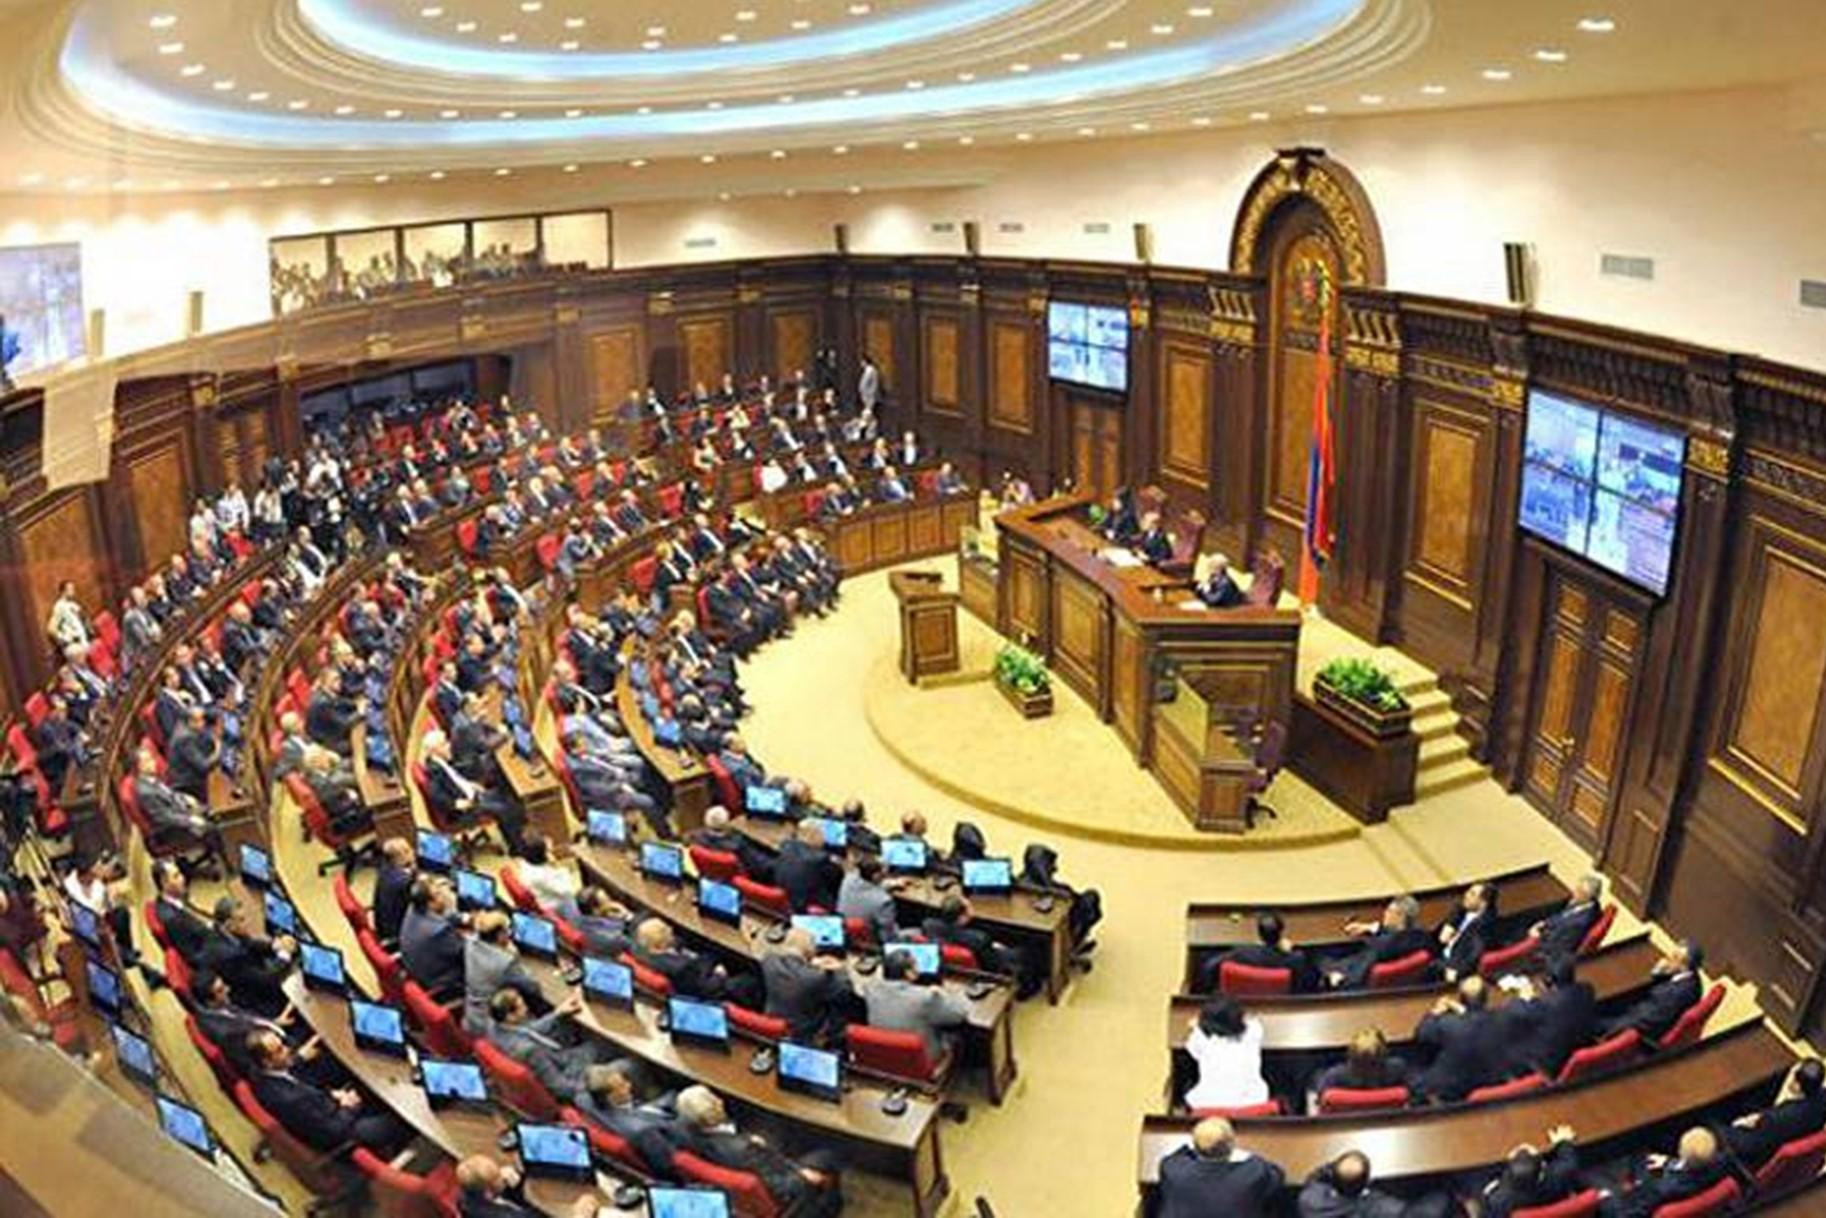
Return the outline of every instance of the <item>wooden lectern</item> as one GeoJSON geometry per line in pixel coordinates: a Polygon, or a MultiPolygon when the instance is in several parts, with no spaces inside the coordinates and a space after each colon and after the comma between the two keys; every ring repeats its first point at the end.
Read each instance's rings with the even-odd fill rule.
{"type": "Polygon", "coordinates": [[[922,571],[897,571],[890,574],[890,586],[899,605],[901,635],[900,668],[909,682],[916,683],[924,676],[958,671],[960,664],[956,612],[959,596],[943,589],[941,573],[922,571]]]}

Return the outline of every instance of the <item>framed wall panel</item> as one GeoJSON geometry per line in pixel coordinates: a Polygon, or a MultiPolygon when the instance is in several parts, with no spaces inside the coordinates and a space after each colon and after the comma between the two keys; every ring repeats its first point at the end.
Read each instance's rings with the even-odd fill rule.
{"type": "Polygon", "coordinates": [[[683,381],[683,388],[689,389],[699,383],[712,387],[718,384],[724,373],[732,370],[730,344],[731,325],[728,316],[713,315],[682,319],[678,324],[683,381]]]}
{"type": "Polygon", "coordinates": [[[142,452],[129,459],[127,467],[128,483],[142,550],[150,564],[160,564],[171,555],[185,551],[188,545],[189,484],[181,442],[174,442],[142,452]]]}
{"type": "Polygon", "coordinates": [[[1161,473],[1202,491],[1208,487],[1212,420],[1211,397],[1212,363],[1208,348],[1169,338],[1163,344],[1162,362],[1163,372],[1159,382],[1160,404],[1159,440],[1161,473]]]}
{"type": "Polygon", "coordinates": [[[958,414],[960,409],[959,322],[952,316],[928,316],[925,321],[922,348],[924,371],[923,405],[926,409],[943,414],[958,414]]]}
{"type": "Polygon", "coordinates": [[[1030,355],[1031,343],[1029,326],[1023,321],[995,318],[989,322],[990,396],[987,410],[988,422],[993,427],[1026,435],[1032,434],[1034,427],[1034,409],[1030,355]]]}
{"type": "Polygon", "coordinates": [[[595,415],[600,418],[614,414],[626,399],[629,390],[643,388],[646,380],[644,356],[642,352],[643,328],[634,322],[604,328],[590,335],[589,342],[591,377],[595,415]]]}
{"type": "Polygon", "coordinates": [[[771,358],[769,364],[776,385],[799,372],[810,373],[817,345],[818,323],[816,312],[810,307],[772,310],[768,316],[768,339],[771,358]]]}
{"type": "Polygon", "coordinates": [[[872,357],[878,366],[888,396],[897,397],[899,388],[894,337],[894,323],[892,317],[881,313],[867,313],[863,319],[862,334],[864,352],[872,357]]]}

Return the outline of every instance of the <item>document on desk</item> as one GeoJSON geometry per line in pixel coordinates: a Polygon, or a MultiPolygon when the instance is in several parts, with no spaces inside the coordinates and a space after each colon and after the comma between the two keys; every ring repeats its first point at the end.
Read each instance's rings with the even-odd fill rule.
{"type": "Polygon", "coordinates": [[[1144,560],[1130,551],[1119,547],[1108,547],[1101,551],[1099,556],[1110,565],[1119,569],[1128,569],[1144,565],[1144,560]]]}
{"type": "Polygon", "coordinates": [[[1182,611],[1198,611],[1207,608],[1204,602],[1196,598],[1192,598],[1177,602],[1175,607],[1182,611]]]}

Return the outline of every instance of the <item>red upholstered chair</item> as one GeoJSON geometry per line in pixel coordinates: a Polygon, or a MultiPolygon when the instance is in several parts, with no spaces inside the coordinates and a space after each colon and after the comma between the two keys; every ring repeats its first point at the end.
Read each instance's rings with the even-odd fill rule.
{"type": "Polygon", "coordinates": [[[472,558],[477,557],[479,546],[479,522],[472,518],[459,520],[455,527],[457,543],[464,554],[472,558]]]}
{"type": "Polygon", "coordinates": [[[635,560],[630,566],[629,571],[630,582],[637,592],[644,596],[651,595],[657,573],[657,559],[650,554],[635,560]]]}
{"type": "Polygon", "coordinates": [[[941,1090],[951,1061],[949,1053],[935,1062],[927,1053],[923,1040],[917,1033],[888,1030],[863,1024],[849,1024],[846,1029],[846,1040],[852,1065],[859,1071],[925,1090],[941,1090]]]}
{"type": "Polygon", "coordinates": [[[1551,1205],[1514,1210],[1511,1218],[1593,1218],[1599,1211],[1602,1195],[1595,1189],[1588,1189],[1551,1205]]]}
{"type": "Polygon", "coordinates": [[[1613,903],[1605,906],[1600,916],[1582,940],[1578,950],[1579,956],[1589,956],[1601,947],[1616,918],[1617,906],[1613,903]]]}
{"type": "Polygon", "coordinates": [[[875,948],[875,935],[873,925],[866,919],[855,917],[847,917],[843,919],[846,943],[852,948],[875,948]]]}
{"type": "Polygon", "coordinates": [[[556,569],[562,539],[554,532],[549,532],[540,536],[535,543],[535,553],[543,569],[548,573],[556,569]]]}
{"type": "Polygon", "coordinates": [[[293,772],[285,774],[284,784],[301,811],[303,823],[311,838],[333,852],[333,857],[317,864],[317,873],[321,877],[341,866],[345,872],[352,872],[362,862],[374,863],[378,857],[378,846],[371,828],[349,834],[338,830],[320,801],[300,774],[293,772]]]}
{"type": "Polygon", "coordinates": [[[1775,1197],[1807,1185],[1817,1178],[1826,1164],[1826,1129],[1783,1144],[1755,1175],[1755,1193],[1759,1200],[1775,1197]]]}
{"type": "Polygon", "coordinates": [[[95,616],[94,622],[96,639],[111,652],[118,652],[118,646],[121,640],[121,634],[115,614],[111,611],[103,611],[95,616]]]}
{"type": "Polygon", "coordinates": [[[54,1044],[67,1052],[79,1055],[84,1049],[82,1013],[73,1000],[67,998],[54,1006],[47,1003],[37,984],[17,956],[10,950],[0,947],[0,987],[28,1010],[35,1021],[50,1026],[54,1044]]]}
{"type": "Polygon", "coordinates": [[[1425,977],[1432,958],[1424,951],[1417,951],[1398,959],[1374,965],[1370,971],[1367,984],[1370,989],[1385,989],[1419,984],[1425,977]]]}
{"type": "Polygon", "coordinates": [[[643,1177],[648,1174],[649,1168],[634,1147],[624,1138],[594,1123],[578,1110],[567,1106],[562,1109],[560,1115],[561,1124],[585,1130],[594,1155],[599,1158],[609,1158],[624,1166],[629,1170],[643,1177]]]}
{"type": "Polygon", "coordinates": [[[801,502],[804,518],[815,521],[821,513],[826,497],[826,493],[823,489],[805,491],[802,495],[801,502]]]}
{"type": "Polygon", "coordinates": [[[1474,1089],[1466,1095],[1466,1102],[1477,1103],[1507,1099],[1527,1094],[1546,1088],[1550,1081],[1544,1074],[1536,1072],[1499,1084],[1494,1084],[1474,1089]]]}
{"type": "Polygon", "coordinates": [[[575,473],[571,480],[573,490],[578,500],[582,502],[587,502],[592,498],[595,485],[595,475],[592,469],[585,468],[575,473]]]}
{"type": "Polygon", "coordinates": [[[239,1078],[222,1049],[202,1033],[193,1016],[185,1014],[185,1027],[188,1038],[209,1067],[219,1086],[224,1092],[231,1095],[239,1078]]]}
{"type": "Polygon", "coordinates": [[[48,715],[50,710],[49,698],[41,689],[30,694],[24,704],[24,709],[31,726],[36,729],[48,715]]]}
{"type": "Polygon", "coordinates": [[[1260,1118],[1284,1115],[1285,1111],[1279,1099],[1271,1099],[1254,1105],[1235,1107],[1217,1107],[1195,1108],[1190,1111],[1190,1115],[1197,1119],[1212,1117],[1221,1117],[1227,1119],[1260,1118]]]}
{"type": "Polygon", "coordinates": [[[164,959],[166,974],[166,980],[172,990],[187,1001],[194,999],[192,968],[182,955],[172,946],[164,949],[164,959]]]}
{"type": "Polygon", "coordinates": [[[439,1003],[414,980],[407,978],[403,983],[404,1007],[408,1016],[419,1030],[425,1046],[437,1057],[458,1060],[467,1060],[473,1052],[473,1042],[446,1007],[439,1003]]]}
{"type": "Polygon", "coordinates": [[[162,841],[156,837],[151,823],[138,801],[134,786],[134,775],[123,775],[117,786],[117,801],[127,819],[138,831],[149,854],[155,858],[171,857],[185,853],[181,845],[168,839],[162,841]]]}
{"type": "Polygon", "coordinates": [[[381,1218],[458,1218],[456,1203],[458,1192],[453,1159],[441,1162],[427,1175],[421,1176],[396,1168],[364,1147],[358,1147],[352,1152],[351,1162],[367,1183],[370,1197],[381,1218]]]}
{"type": "Polygon", "coordinates": [[[1657,1043],[1659,1049],[1665,1051],[1687,1046],[1699,1040],[1708,1021],[1722,1003],[1726,993],[1722,984],[1714,984],[1701,999],[1687,1009],[1657,1043]]]}
{"type": "Polygon", "coordinates": [[[1271,607],[1277,602],[1285,583],[1285,562],[1278,553],[1270,550],[1259,555],[1252,573],[1252,581],[1245,598],[1247,605],[1261,607],[1271,607]]]}
{"type": "Polygon", "coordinates": [[[793,911],[785,889],[760,883],[739,874],[730,881],[742,894],[745,906],[751,906],[761,911],[783,919],[792,917],[793,911]]]}
{"type": "Polygon", "coordinates": [[[630,953],[624,953],[621,960],[631,968],[636,987],[641,991],[661,998],[670,996],[673,992],[673,987],[666,976],[644,964],[630,953]]]}
{"type": "Polygon", "coordinates": [[[728,883],[743,871],[739,856],[734,853],[693,844],[687,847],[694,866],[700,877],[728,883]]]}
{"type": "Polygon", "coordinates": [[[1742,1195],[1742,1189],[1735,1178],[1727,1176],[1703,1192],[1687,1199],[1663,1205],[1653,1211],[1651,1218],[1708,1218],[1728,1212],[1742,1195]]]}
{"type": "Polygon", "coordinates": [[[731,1028],[754,1039],[772,1043],[776,1043],[787,1038],[790,1030],[785,1019],[759,1012],[732,1002],[725,1002],[725,1008],[731,1028]]]}
{"type": "Polygon", "coordinates": [[[740,813],[745,807],[744,793],[738,790],[732,775],[716,754],[712,753],[703,757],[704,764],[711,777],[719,802],[733,814],[740,813]]]}
{"type": "Polygon", "coordinates": [[[525,912],[543,916],[545,910],[538,898],[524,883],[518,875],[517,868],[511,863],[502,866],[496,875],[514,906],[525,912]]]}
{"type": "MultiPolygon", "coordinates": [[[[230,1091],[236,1105],[259,1132],[264,1149],[285,1166],[319,1199],[341,1201],[351,1188],[350,1174],[338,1168],[335,1154],[315,1151],[289,1132],[258,1101],[249,1083],[237,1080],[230,1091]]],[[[326,1207],[312,1205],[313,1211],[326,1207]]]]}
{"type": "Polygon", "coordinates": [[[373,933],[364,929],[356,932],[358,947],[374,971],[383,999],[391,1005],[402,1006],[404,1002],[404,970],[398,959],[383,947],[373,933]]]}
{"type": "Polygon", "coordinates": [[[1557,1081],[1563,1085],[1593,1077],[1618,1068],[1636,1057],[1641,1047],[1641,1035],[1634,1029],[1626,1029],[1594,1045],[1576,1050],[1565,1063],[1557,1081]]]}
{"type": "Polygon", "coordinates": [[[474,1042],[474,1055],[488,1076],[494,1081],[496,1099],[526,1120],[547,1123],[557,1120],[560,1106],[551,1094],[526,1066],[508,1056],[486,1040],[478,1040],[474,1042]]]}
{"type": "Polygon", "coordinates": [[[579,956],[588,954],[588,942],[583,932],[572,923],[555,911],[550,911],[548,916],[553,924],[555,932],[566,951],[579,956]]]}
{"type": "Polygon", "coordinates": [[[1540,944],[1536,936],[1531,935],[1508,946],[1487,951],[1480,957],[1479,971],[1485,978],[1494,978],[1514,969],[1522,962],[1528,960],[1538,951],[1540,944]]]}
{"type": "Polygon", "coordinates": [[[1226,960],[1220,965],[1218,981],[1219,992],[1231,995],[1247,996],[1287,994],[1291,992],[1293,977],[1292,969],[1283,968],[1265,968],[1246,965],[1226,960]]]}
{"type": "Polygon", "coordinates": [[[723,1189],[729,1195],[734,1213],[741,1218],[777,1218],[784,1212],[757,1175],[723,1168],[684,1150],[673,1155],[673,1167],[680,1177],[688,1182],[708,1185],[723,1189]]]}
{"type": "Polygon", "coordinates": [[[1319,1095],[1319,1110],[1321,1114],[1348,1113],[1406,1107],[1412,1099],[1409,1089],[1405,1086],[1372,1089],[1330,1088],[1319,1095]]]}
{"type": "Polygon", "coordinates": [[[674,483],[657,488],[656,499],[661,512],[667,519],[677,519],[683,512],[682,486],[674,483]]]}
{"type": "Polygon", "coordinates": [[[1172,530],[1173,544],[1170,557],[1156,565],[1163,574],[1184,578],[1191,576],[1197,558],[1203,547],[1208,522],[1203,514],[1194,509],[1183,514],[1172,530]]]}
{"type": "Polygon", "coordinates": [[[365,930],[372,934],[372,924],[366,909],[352,889],[345,874],[337,874],[332,881],[332,888],[335,902],[353,932],[359,933],[365,930]]]}
{"type": "Polygon", "coordinates": [[[980,964],[973,950],[967,946],[961,944],[945,943],[940,946],[942,966],[947,970],[980,971],[980,964]]]}

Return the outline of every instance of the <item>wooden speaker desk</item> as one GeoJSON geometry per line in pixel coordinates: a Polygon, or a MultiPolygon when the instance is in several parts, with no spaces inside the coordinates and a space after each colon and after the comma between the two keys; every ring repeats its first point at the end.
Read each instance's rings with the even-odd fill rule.
{"type": "Polygon", "coordinates": [[[958,671],[960,664],[956,615],[959,596],[942,588],[942,575],[936,572],[916,571],[895,571],[890,574],[889,582],[899,607],[900,635],[900,668],[907,681],[915,683],[924,676],[958,671]]]}

